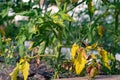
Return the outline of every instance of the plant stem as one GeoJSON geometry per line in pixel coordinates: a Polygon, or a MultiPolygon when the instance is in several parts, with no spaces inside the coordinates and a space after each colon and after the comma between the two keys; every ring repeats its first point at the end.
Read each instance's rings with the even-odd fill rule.
{"type": "Polygon", "coordinates": [[[115,23],[114,36],[114,47],[116,50],[117,44],[117,40],[118,32],[117,34],[118,30],[119,20],[118,15],[119,17],[119,9],[117,7],[115,10],[115,23]]]}
{"type": "Polygon", "coordinates": [[[84,0],[80,2],[76,5],[72,7],[68,10],[65,12],[68,12],[72,10],[79,5],[86,1],[87,0],[84,0]]]}
{"type": "Polygon", "coordinates": [[[3,49],[2,40],[2,34],[0,32],[0,53],[3,53],[3,49]]]}
{"type": "MultiPolygon", "coordinates": [[[[56,55],[39,55],[41,57],[56,57],[56,55]]],[[[38,55],[32,57],[28,56],[26,56],[30,59],[33,59],[37,57],[38,55]]]]}

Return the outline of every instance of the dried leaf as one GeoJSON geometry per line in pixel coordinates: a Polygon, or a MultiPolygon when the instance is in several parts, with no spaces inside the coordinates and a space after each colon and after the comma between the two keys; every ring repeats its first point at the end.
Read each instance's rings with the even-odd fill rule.
{"type": "Polygon", "coordinates": [[[97,74],[98,73],[96,67],[93,67],[90,72],[89,76],[92,78],[94,78],[97,74]]]}

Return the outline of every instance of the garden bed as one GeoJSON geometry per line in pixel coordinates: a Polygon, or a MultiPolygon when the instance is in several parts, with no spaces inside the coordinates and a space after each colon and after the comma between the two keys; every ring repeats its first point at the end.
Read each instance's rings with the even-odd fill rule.
{"type": "MultiPolygon", "coordinates": [[[[96,76],[95,80],[120,80],[120,75],[99,75],[101,76],[96,76]]],[[[86,77],[76,77],[74,78],[69,78],[57,79],[55,80],[88,80],[88,78],[86,77]]]]}
{"type": "MultiPolygon", "coordinates": [[[[0,80],[10,80],[10,78],[9,73],[13,71],[14,67],[14,66],[7,65],[3,63],[0,63],[1,68],[0,69],[0,80]]],[[[96,75],[95,80],[120,80],[120,75],[99,75],[101,76],[97,76],[96,75]]],[[[46,76],[41,75],[37,73],[36,74],[32,76],[32,74],[29,78],[28,76],[28,80],[50,80],[44,77],[46,76]]],[[[74,77],[72,78],[67,78],[55,79],[58,80],[88,80],[88,78],[86,77],[74,77]]],[[[19,80],[23,80],[23,77],[19,76],[18,79],[19,80]]],[[[42,64],[43,66],[43,63],[42,64]]],[[[46,70],[45,69],[45,71],[46,71],[46,70]]]]}

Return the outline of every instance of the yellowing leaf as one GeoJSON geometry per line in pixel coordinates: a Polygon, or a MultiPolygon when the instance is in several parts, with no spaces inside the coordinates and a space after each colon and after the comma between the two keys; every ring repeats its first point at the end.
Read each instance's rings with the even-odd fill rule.
{"type": "Polygon", "coordinates": [[[94,55],[96,54],[91,54],[92,59],[96,59],[98,58],[94,55]]]}
{"type": "Polygon", "coordinates": [[[109,69],[111,69],[109,63],[108,54],[106,50],[102,49],[99,51],[99,52],[102,58],[104,66],[109,69]]]}
{"type": "Polygon", "coordinates": [[[71,0],[71,3],[75,3],[79,1],[77,0],[71,0]]]}
{"type": "Polygon", "coordinates": [[[5,27],[4,26],[0,26],[0,34],[1,32],[4,36],[6,34],[5,31],[5,27]]]}
{"type": "Polygon", "coordinates": [[[20,64],[24,62],[25,60],[24,59],[20,59],[20,64]]]}
{"type": "Polygon", "coordinates": [[[11,80],[17,80],[17,76],[19,72],[19,64],[16,64],[18,65],[14,68],[13,73],[12,71],[9,75],[11,76],[11,80]]]}
{"type": "Polygon", "coordinates": [[[36,33],[38,30],[36,26],[35,25],[31,27],[29,27],[29,33],[31,33],[36,34],[36,33]]]}
{"type": "Polygon", "coordinates": [[[74,59],[77,51],[79,48],[79,46],[75,43],[74,43],[71,49],[71,53],[72,59],[74,59]]]}
{"type": "Polygon", "coordinates": [[[98,42],[95,43],[90,46],[87,46],[86,49],[94,49],[98,46],[98,42]]]}
{"type": "Polygon", "coordinates": [[[27,79],[29,73],[29,69],[30,65],[26,60],[25,63],[22,64],[22,70],[21,70],[24,77],[24,80],[28,80],[27,79]]]}
{"type": "Polygon", "coordinates": [[[88,5],[88,9],[93,15],[94,11],[94,7],[92,1],[93,0],[89,1],[88,5]]]}
{"type": "Polygon", "coordinates": [[[100,36],[101,38],[103,35],[103,27],[102,26],[98,26],[97,29],[98,29],[98,33],[100,36]]]}
{"type": "Polygon", "coordinates": [[[30,43],[30,47],[29,45],[28,50],[32,50],[32,45],[33,47],[34,42],[31,41],[30,43]]]}
{"type": "Polygon", "coordinates": [[[82,58],[82,61],[80,61],[76,60],[75,64],[75,68],[76,74],[80,74],[84,68],[86,63],[86,60],[82,58]]]}
{"type": "Polygon", "coordinates": [[[84,49],[82,48],[80,48],[77,53],[78,53],[78,55],[74,62],[76,74],[80,74],[84,68],[87,61],[86,60],[86,54],[84,49]]]}
{"type": "Polygon", "coordinates": [[[17,74],[18,76],[19,71],[21,71],[24,77],[24,80],[27,80],[28,75],[29,71],[30,64],[26,61],[24,59],[20,59],[20,63],[17,63],[17,65],[13,71],[14,72],[10,73],[11,78],[12,80],[16,80],[17,74]]]}
{"type": "Polygon", "coordinates": [[[108,63],[104,63],[104,66],[110,70],[111,70],[111,68],[109,64],[108,63]]]}

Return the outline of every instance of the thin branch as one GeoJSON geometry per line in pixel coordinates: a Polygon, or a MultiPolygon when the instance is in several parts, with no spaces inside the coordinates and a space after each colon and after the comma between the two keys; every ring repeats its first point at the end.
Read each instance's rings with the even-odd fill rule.
{"type": "Polygon", "coordinates": [[[67,10],[66,12],[68,12],[72,10],[78,6],[79,5],[85,2],[85,0],[84,0],[80,2],[76,5],[67,10]]]}

